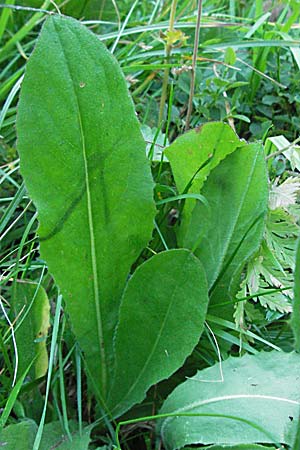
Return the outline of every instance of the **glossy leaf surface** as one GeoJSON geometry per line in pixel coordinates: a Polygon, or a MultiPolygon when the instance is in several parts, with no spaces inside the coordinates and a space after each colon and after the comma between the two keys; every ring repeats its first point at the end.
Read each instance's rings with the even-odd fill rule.
{"type": "Polygon", "coordinates": [[[34,201],[39,213],[41,253],[62,292],[75,334],[84,352],[89,372],[92,376],[100,398],[105,397],[110,379],[113,353],[112,341],[118,315],[119,304],[130,268],[151,237],[155,209],[152,194],[153,184],[149,166],[145,153],[145,146],[123,76],[118,65],[112,56],[93,34],[73,19],[52,15],[46,21],[34,51],[27,65],[25,77],[22,87],[17,120],[18,136],[18,149],[21,159],[21,171],[30,195],[34,201]]]}
{"type": "Polygon", "coordinates": [[[138,268],[128,283],[124,295],[120,311],[120,320],[118,325],[115,344],[116,364],[116,371],[109,403],[109,408],[114,416],[119,415],[134,404],[142,401],[149,387],[161,380],[167,378],[182,365],[197,343],[203,330],[208,300],[206,277],[201,263],[188,250],[180,249],[166,251],[153,257],[138,268]]]}
{"type": "Polygon", "coordinates": [[[169,417],[160,422],[159,429],[166,449],[176,449],[189,444],[223,444],[227,445],[261,443],[283,443],[291,445],[295,435],[300,404],[300,381],[299,377],[300,363],[300,355],[293,353],[287,354],[279,352],[263,353],[254,356],[246,355],[240,358],[229,357],[223,364],[223,370],[224,382],[220,381],[220,368],[218,364],[198,372],[196,376],[188,380],[174,390],[164,403],[160,413],[165,414],[204,414],[204,416],[190,417],[169,417]]]}

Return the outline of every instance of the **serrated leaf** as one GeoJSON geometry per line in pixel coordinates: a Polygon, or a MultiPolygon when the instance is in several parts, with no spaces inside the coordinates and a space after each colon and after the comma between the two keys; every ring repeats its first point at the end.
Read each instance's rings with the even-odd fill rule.
{"type": "MultiPolygon", "coordinates": [[[[224,302],[236,294],[240,284],[240,274],[247,260],[258,248],[262,239],[265,225],[265,216],[267,211],[268,191],[266,169],[262,149],[259,145],[254,144],[241,147],[233,153],[229,155],[213,170],[205,183],[201,192],[208,202],[210,210],[210,216],[207,215],[207,207],[201,204],[197,205],[197,216],[201,215],[204,219],[199,222],[198,234],[202,234],[200,229],[204,229],[203,237],[195,251],[196,256],[202,261],[206,271],[212,303],[224,302]]],[[[184,245],[190,248],[191,238],[187,235],[184,245]]],[[[199,239],[197,234],[194,239],[199,239]]]]}
{"type": "Polygon", "coordinates": [[[223,363],[223,371],[224,381],[218,383],[206,381],[218,379],[220,370],[219,364],[201,371],[175,389],[165,402],[160,412],[162,414],[172,414],[177,417],[169,417],[162,420],[159,425],[159,431],[167,450],[176,449],[188,444],[221,444],[228,445],[262,443],[285,443],[291,445],[295,435],[299,410],[300,402],[300,381],[299,377],[300,363],[300,355],[293,353],[288,354],[274,351],[269,353],[261,353],[254,356],[246,355],[240,358],[231,357],[223,363]],[[187,417],[176,416],[176,414],[188,414],[204,414],[203,416],[187,417]],[[219,415],[232,416],[226,418],[219,415]]]}
{"type": "Polygon", "coordinates": [[[155,209],[152,195],[153,183],[145,151],[145,146],[121,70],[112,56],[93,34],[75,20],[61,16],[50,16],[45,23],[32,56],[28,62],[21,92],[17,121],[18,137],[18,149],[21,159],[21,171],[30,195],[38,209],[40,225],[39,230],[41,253],[63,294],[75,334],[84,352],[89,371],[98,390],[98,397],[105,397],[110,379],[113,354],[113,335],[117,320],[120,300],[130,268],[151,237],[155,209]]]}
{"type": "Polygon", "coordinates": [[[283,208],[287,209],[288,206],[295,204],[297,200],[297,196],[300,190],[300,179],[296,177],[289,177],[282,183],[279,186],[277,181],[271,186],[269,204],[271,210],[274,210],[278,208],[283,208]]]}
{"type": "Polygon", "coordinates": [[[50,323],[50,304],[46,293],[42,286],[35,283],[25,282],[18,282],[16,288],[13,304],[14,317],[17,318],[15,335],[18,353],[18,370],[17,375],[22,376],[34,359],[33,367],[29,371],[32,380],[44,376],[48,368],[48,355],[46,345],[46,340],[50,323]]]}
{"type": "Polygon", "coordinates": [[[128,283],[124,295],[120,311],[120,318],[115,341],[115,349],[116,371],[108,405],[109,409],[114,416],[119,415],[127,410],[134,404],[142,401],[149,387],[161,380],[167,378],[181,366],[186,358],[190,354],[197,343],[203,330],[208,300],[207,286],[204,269],[198,259],[193,256],[189,251],[182,249],[166,251],[153,257],[138,268],[128,283]]]}
{"type": "Polygon", "coordinates": [[[272,311],[278,311],[282,313],[287,314],[292,312],[292,306],[288,301],[288,300],[282,293],[268,294],[268,288],[267,290],[266,288],[265,293],[269,295],[263,296],[264,290],[260,291],[261,295],[258,296],[258,299],[261,305],[266,308],[270,309],[272,311]]]}

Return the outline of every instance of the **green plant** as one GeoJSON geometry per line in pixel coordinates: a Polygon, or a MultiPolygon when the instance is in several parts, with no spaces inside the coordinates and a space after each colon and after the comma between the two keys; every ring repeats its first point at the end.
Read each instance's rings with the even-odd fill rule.
{"type": "MultiPolygon", "coordinates": [[[[232,360],[241,375],[243,364],[259,382],[257,387],[237,376],[235,384],[245,391],[257,389],[263,397],[268,395],[260,377],[273,379],[269,394],[282,396],[291,362],[298,368],[297,358],[277,352],[293,350],[293,335],[288,318],[293,305],[293,284],[299,270],[295,264],[296,242],[299,232],[299,151],[297,145],[299,59],[298,54],[299,29],[293,23],[298,13],[294,4],[291,17],[286,7],[275,25],[269,12],[262,13],[263,1],[252,4],[204,0],[193,101],[192,128],[212,120],[226,120],[243,137],[256,141],[250,147],[223,123],[210,123],[173,141],[184,128],[190,89],[189,73],[196,20],[196,1],[178,2],[175,27],[179,36],[190,36],[184,46],[174,46],[167,63],[162,37],[169,24],[171,1],[117,2],[118,10],[112,2],[93,0],[86,2],[44,2],[43,8],[73,15],[82,19],[114,54],[126,78],[140,120],[150,162],[144,164],[148,188],[148,215],[139,221],[149,225],[148,243],[141,243],[141,252],[127,272],[121,294],[121,307],[114,303],[122,326],[119,334],[116,327],[111,364],[118,373],[108,399],[107,411],[87,366],[100,363],[88,357],[91,345],[83,352],[83,338],[74,333],[70,299],[60,297],[58,290],[61,286],[48,270],[50,266],[37,235],[37,213],[19,173],[15,125],[18,97],[26,62],[34,47],[40,26],[47,13],[43,10],[25,9],[18,4],[41,7],[40,0],[6,1],[8,7],[1,9],[0,24],[1,50],[0,97],[3,107],[0,113],[0,215],[1,276],[0,319],[0,397],[1,423],[0,442],[13,449],[44,448],[135,449],[155,449],[155,422],[160,419],[156,448],[168,448],[181,437],[172,424],[189,422],[190,443],[201,441],[191,423],[206,425],[212,443],[219,439],[215,424],[224,423],[225,429],[246,429],[249,442],[268,435],[271,443],[282,439],[272,432],[285,426],[285,417],[278,421],[264,408],[260,417],[265,425],[257,424],[255,409],[260,410],[258,399],[251,398],[246,412],[231,398],[232,410],[224,414],[224,402],[219,400],[220,412],[212,402],[210,389],[228,397],[230,366],[232,360]],[[180,247],[187,247],[201,258],[210,283],[215,276],[212,257],[216,256],[221,269],[210,295],[209,310],[204,327],[195,310],[200,306],[193,298],[182,305],[174,298],[171,323],[165,329],[169,337],[168,347],[149,356],[164,311],[171,305],[167,279],[176,278],[172,286],[176,293],[184,275],[178,264],[189,254],[180,247]],[[223,262],[217,241],[230,237],[225,225],[233,222],[238,203],[244,211],[233,234],[245,237],[237,248],[233,236],[223,262]],[[197,344],[189,357],[182,363],[189,352],[186,347],[177,352],[176,338],[184,324],[188,327],[194,315],[198,320],[197,329],[189,330],[197,344]],[[167,117],[164,134],[157,127],[159,101],[162,96],[162,73],[168,69],[169,93],[167,117]],[[251,209],[251,196],[244,202],[229,201],[243,193],[247,176],[259,203],[251,209]],[[217,384],[201,384],[195,395],[193,378],[203,379],[209,366],[216,374],[217,384]],[[197,410],[176,412],[193,400],[211,405],[212,413],[197,410]],[[254,190],[256,176],[249,176],[249,164],[244,164],[248,150],[252,158],[257,153],[256,175],[261,175],[254,190]],[[214,186],[231,178],[227,194],[216,199],[221,190],[214,186]],[[177,395],[181,387],[190,393],[188,402],[182,404],[177,395]],[[112,414],[120,415],[117,425],[109,414],[112,403],[121,402],[112,414]],[[246,220],[252,210],[258,221],[246,230],[246,220]],[[38,334],[42,317],[47,318],[41,338],[38,334]],[[147,309],[142,301],[146,297],[151,298],[152,310],[147,309]],[[165,360],[173,344],[176,351],[165,366],[165,360]],[[156,212],[154,207],[149,164],[152,171],[156,212]],[[47,368],[46,350],[50,351],[48,375],[43,375],[47,368]],[[160,443],[160,426],[165,422],[163,436],[164,443],[160,443]],[[211,242],[218,251],[210,253],[206,244],[211,242]],[[154,218],[153,225],[149,215],[151,202],[154,218]],[[160,377],[168,378],[148,389],[160,377]],[[141,316],[147,324],[147,339],[141,316]],[[228,17],[227,13],[241,15],[245,17],[228,17]],[[275,382],[273,372],[283,380],[275,382]],[[206,399],[198,392],[205,388],[206,399]],[[270,348],[277,351],[265,357],[270,348]],[[157,311],[158,319],[153,319],[152,312],[157,311]],[[46,334],[48,317],[51,326],[46,334]],[[51,314],[47,312],[48,296],[51,314]]],[[[298,436],[292,446],[294,429],[297,425],[297,412],[287,422],[283,448],[296,450],[298,436]]],[[[274,448],[267,444],[242,444],[237,430],[237,445],[213,445],[213,449],[251,449],[274,448]]],[[[98,173],[101,166],[93,154],[88,162],[91,175],[97,178],[91,189],[92,198],[100,185],[98,173]]],[[[67,131],[60,122],[55,130],[48,114],[46,127],[55,145],[58,128],[67,131]]],[[[139,198],[140,183],[133,183],[138,171],[127,178],[133,197],[139,198]]],[[[52,165],[51,171],[69,177],[70,173],[59,157],[60,164],[52,165]]],[[[79,185],[80,163],[69,184],[73,189],[67,204],[79,185]]],[[[44,95],[60,91],[61,81],[51,86],[43,79],[44,95]]],[[[100,96],[90,89],[85,104],[85,113],[100,96]]],[[[123,173],[116,162],[108,192],[118,185],[117,172],[123,173]]],[[[134,161],[138,147],[144,153],[145,142],[139,137],[139,145],[129,153],[134,161]]],[[[92,129],[85,125],[86,135],[98,135],[93,126],[99,116],[93,115],[92,129]]],[[[119,130],[111,120],[104,128],[116,136],[119,130]]],[[[289,403],[274,401],[279,415],[289,403]]],[[[53,95],[48,103],[50,111],[60,103],[53,95]]],[[[87,242],[80,226],[76,241],[87,242]]],[[[67,124],[78,118],[66,111],[67,124]]],[[[66,93],[69,86],[62,70],[61,75],[66,93]]],[[[53,193],[55,188],[47,185],[48,174],[42,184],[53,193]]],[[[288,395],[298,402],[295,382],[295,396],[291,389],[288,395]]],[[[68,270],[61,260],[67,286],[68,270]]],[[[87,343],[95,339],[90,327],[87,343]]],[[[138,124],[130,133],[140,136],[138,124]]],[[[77,273],[83,273],[82,265],[76,263],[77,273]]],[[[297,318],[297,293],[293,318],[297,318]]],[[[48,64],[45,70],[55,80],[48,64]]],[[[80,61],[79,47],[74,60],[80,61]]],[[[298,338],[298,328],[294,326],[294,336],[298,338]]],[[[136,123],[132,112],[129,123],[136,123]]],[[[44,154],[35,161],[38,167],[44,154]]],[[[75,244],[70,252],[74,255],[77,249],[75,244]]],[[[31,97],[27,94],[28,113],[31,97]]],[[[29,127],[24,132],[33,135],[29,127]]],[[[166,343],[165,335],[159,342],[166,343]]]]}
{"type": "MultiPolygon", "coordinates": [[[[100,405],[102,419],[119,417],[142,400],[151,386],[169,377],[181,367],[198,342],[203,330],[208,303],[215,316],[207,316],[208,320],[232,318],[234,298],[238,295],[246,262],[256,254],[263,238],[268,207],[268,190],[263,148],[260,144],[244,144],[227,125],[222,123],[208,124],[181,137],[171,145],[165,153],[170,162],[179,194],[155,200],[159,210],[155,223],[156,230],[150,243],[155,211],[150,170],[138,124],[118,65],[99,41],[75,20],[54,16],[49,18],[44,26],[34,52],[27,65],[18,111],[18,147],[21,158],[21,168],[28,190],[38,209],[40,223],[39,232],[41,253],[62,293],[74,335],[82,349],[90,386],[100,405]],[[180,218],[170,235],[165,224],[167,206],[173,203],[177,205],[180,218]],[[147,244],[155,255],[149,258],[147,244]],[[166,250],[161,252],[161,242],[166,250]]],[[[168,427],[168,437],[162,433],[166,448],[176,448],[180,445],[198,443],[272,442],[291,443],[295,427],[284,408],[278,422],[271,420],[269,407],[262,411],[263,423],[258,425],[253,418],[258,405],[254,402],[250,417],[243,415],[244,402],[236,402],[235,415],[226,410],[194,411],[184,442],[168,427]],[[221,421],[232,420],[234,430],[243,423],[243,436],[234,432],[223,438],[213,431],[215,424],[208,417],[221,421]],[[193,426],[206,415],[208,438],[193,434],[193,426]],[[277,434],[278,423],[285,429],[285,435],[277,434]]],[[[252,395],[239,372],[235,375],[241,384],[240,396],[268,398],[273,402],[284,401],[295,409],[299,403],[297,384],[282,401],[266,386],[261,386],[258,394],[252,395]]],[[[253,361],[253,376],[259,379],[263,371],[270,371],[268,355],[260,354],[236,363],[235,358],[225,363],[223,376],[228,377],[227,366],[253,361]]],[[[170,398],[175,398],[175,413],[168,409],[169,399],[163,407],[161,417],[165,410],[186,424],[185,409],[175,391],[170,398]]],[[[193,406],[195,392],[192,380],[188,380],[180,389],[189,389],[189,401],[193,406]]],[[[280,372],[285,366],[288,355],[275,354],[276,367],[280,372]]],[[[227,385],[220,383],[220,396],[227,397],[227,385]]],[[[166,418],[160,427],[165,430],[173,420],[166,418]]],[[[298,355],[292,354],[296,368],[299,363],[298,355]]],[[[286,379],[283,389],[292,384],[286,379]]],[[[162,187],[158,185],[155,190],[157,196],[162,187]]],[[[40,438],[34,443],[37,449],[40,438]]]]}

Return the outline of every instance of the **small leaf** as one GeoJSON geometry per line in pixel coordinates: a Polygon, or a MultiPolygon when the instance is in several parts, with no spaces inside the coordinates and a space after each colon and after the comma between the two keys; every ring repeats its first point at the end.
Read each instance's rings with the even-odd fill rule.
{"type": "Polygon", "coordinates": [[[32,380],[44,376],[48,368],[48,355],[46,345],[46,340],[50,323],[50,307],[48,298],[46,293],[42,286],[38,286],[36,283],[20,282],[17,285],[13,306],[15,317],[18,318],[16,325],[16,339],[18,354],[18,376],[22,376],[34,359],[33,367],[30,369],[29,374],[32,380]]]}
{"type": "Polygon", "coordinates": [[[198,342],[203,329],[208,300],[206,279],[201,263],[188,250],[180,249],[163,252],[153,257],[138,268],[128,283],[121,306],[119,324],[117,330],[115,342],[115,349],[116,371],[108,405],[113,416],[119,415],[127,410],[134,404],[142,401],[147,390],[155,383],[170,376],[175,370],[179,368],[198,342]]]}
{"type": "Polygon", "coordinates": [[[230,65],[234,65],[236,61],[236,54],[234,49],[230,47],[228,47],[225,52],[225,63],[230,65]]]}
{"type": "Polygon", "coordinates": [[[289,177],[282,183],[278,186],[278,180],[275,181],[271,187],[269,205],[271,210],[274,210],[278,208],[285,208],[296,203],[297,199],[300,189],[300,181],[298,177],[289,177]]]}
{"type": "Polygon", "coordinates": [[[262,443],[283,443],[291,445],[295,435],[300,402],[300,355],[293,353],[288,354],[274,351],[267,353],[263,352],[254,356],[246,355],[240,358],[231,357],[222,363],[224,382],[207,381],[220,379],[220,368],[219,364],[198,372],[196,376],[189,379],[174,390],[165,402],[160,412],[162,414],[172,414],[176,416],[161,420],[159,430],[165,446],[169,450],[177,449],[189,444],[223,444],[229,445],[262,443]],[[179,416],[175,414],[200,414],[194,417],[179,416]],[[229,417],[220,417],[224,415],[229,417]]]}
{"type": "Polygon", "coordinates": [[[169,46],[174,46],[176,43],[176,46],[181,44],[185,44],[187,39],[190,37],[188,36],[187,36],[180,30],[168,30],[165,35],[166,44],[169,46]]]}

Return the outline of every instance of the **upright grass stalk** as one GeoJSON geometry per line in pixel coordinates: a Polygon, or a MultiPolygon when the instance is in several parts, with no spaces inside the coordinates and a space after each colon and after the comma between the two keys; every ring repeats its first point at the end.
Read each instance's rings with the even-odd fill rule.
{"type": "MultiPolygon", "coordinates": [[[[162,88],[162,92],[160,102],[159,116],[158,123],[158,127],[160,127],[163,119],[165,103],[166,103],[168,86],[169,74],[170,70],[168,66],[164,71],[164,74],[162,88]]],[[[172,0],[172,2],[170,14],[170,18],[168,32],[170,33],[174,32],[174,27],[176,12],[177,4],[177,0],[172,0]]],[[[166,46],[166,58],[165,63],[168,64],[172,49],[172,45],[171,43],[167,41],[166,46]]]]}
{"type": "Polygon", "coordinates": [[[200,30],[201,17],[202,13],[202,0],[198,0],[198,3],[197,20],[195,33],[194,46],[192,64],[191,75],[190,92],[189,96],[188,109],[186,119],[185,131],[189,130],[192,110],[193,108],[193,100],[195,84],[196,69],[198,50],[200,30]]]}

